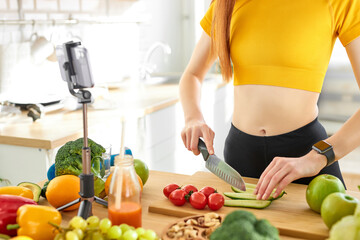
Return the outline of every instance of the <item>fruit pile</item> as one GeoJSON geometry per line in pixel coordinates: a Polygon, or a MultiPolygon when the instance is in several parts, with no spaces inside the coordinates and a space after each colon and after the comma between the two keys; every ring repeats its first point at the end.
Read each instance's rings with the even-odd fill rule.
{"type": "Polygon", "coordinates": [[[135,228],[126,224],[116,225],[112,225],[112,222],[108,218],[104,218],[100,220],[97,216],[92,216],[86,219],[86,220],[78,216],[76,216],[71,219],[67,228],[58,227],[60,232],[56,236],[54,240],[106,240],[111,239],[134,240],[140,239],[143,240],[154,240],[159,239],[155,232],[152,230],[147,230],[140,227],[135,229],[135,228]]]}
{"type": "Polygon", "coordinates": [[[209,186],[203,187],[200,191],[194,186],[190,184],[184,186],[180,188],[180,186],[176,184],[168,184],[163,190],[164,195],[176,206],[180,206],[184,205],[188,200],[193,208],[198,209],[204,209],[207,204],[209,208],[214,211],[220,209],[224,204],[224,198],[221,194],[217,193],[215,189],[209,186]]]}
{"type": "Polygon", "coordinates": [[[320,213],[325,224],[330,230],[330,239],[355,239],[354,236],[360,236],[360,230],[357,230],[360,222],[360,201],[356,198],[347,194],[344,186],[340,179],[334,176],[327,174],[323,174],[314,178],[307,187],[306,194],[306,199],[309,206],[314,212],[320,213]],[[356,211],[357,207],[359,211],[356,211]]]}

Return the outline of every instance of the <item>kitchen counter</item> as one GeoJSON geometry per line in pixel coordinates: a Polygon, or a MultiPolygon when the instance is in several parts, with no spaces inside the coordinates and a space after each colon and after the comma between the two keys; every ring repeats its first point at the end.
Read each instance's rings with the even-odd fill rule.
{"type": "MultiPolygon", "coordinates": [[[[160,166],[166,166],[160,163],[168,152],[173,150],[169,148],[168,144],[172,144],[169,139],[171,134],[175,137],[175,129],[176,115],[174,108],[179,109],[178,84],[147,84],[133,85],[127,84],[122,86],[114,86],[108,90],[101,86],[91,89],[95,102],[88,106],[88,137],[92,139],[103,146],[111,144],[113,153],[119,153],[121,127],[121,123],[125,116],[127,120],[125,142],[131,148],[138,158],[143,158],[160,166]],[[153,156],[153,161],[149,156],[153,156]]],[[[35,122],[23,112],[20,116],[9,118],[8,123],[1,119],[0,124],[0,170],[0,177],[8,179],[14,184],[24,181],[38,182],[46,177],[47,169],[53,164],[58,148],[67,142],[74,140],[83,136],[83,128],[82,109],[71,111],[66,108],[47,113],[35,122]]],[[[217,74],[205,81],[202,89],[208,93],[212,93],[225,86],[217,74]]],[[[150,165],[153,169],[162,170],[150,165]]]]}
{"type": "MultiPolygon", "coordinates": [[[[88,121],[89,131],[100,124],[106,124],[107,120],[117,118],[120,120],[124,115],[131,115],[137,117],[141,117],[172,105],[179,101],[178,94],[178,84],[159,84],[157,85],[145,85],[137,87],[127,87],[111,89],[107,95],[96,98],[93,109],[90,104],[88,110],[88,121]]],[[[62,145],[69,141],[82,136],[82,109],[73,111],[60,110],[45,114],[45,116],[34,122],[24,113],[17,119],[6,124],[0,124],[0,144],[12,145],[45,149],[53,149],[62,145]]],[[[205,82],[204,88],[218,89],[226,84],[221,82],[218,77],[213,81],[205,82]]]]}
{"type": "MultiPolygon", "coordinates": [[[[169,224],[178,220],[179,218],[171,216],[149,212],[148,207],[154,202],[163,200],[165,198],[163,195],[162,190],[164,186],[175,181],[178,183],[185,182],[192,176],[188,175],[176,174],[172,173],[156,171],[151,171],[150,176],[144,188],[142,196],[142,226],[146,229],[152,229],[157,232],[158,235],[161,235],[164,230],[169,224]]],[[[94,202],[93,207],[93,214],[101,218],[107,217],[107,209],[104,207],[94,202]]],[[[62,225],[66,227],[71,218],[77,214],[77,211],[72,211],[70,212],[62,212],[63,220],[62,225]]],[[[287,236],[281,236],[281,240],[300,240],[300,238],[295,238],[287,236]]],[[[42,205],[48,205],[47,201],[43,197],[40,203],[42,205]]],[[[206,213],[206,210],[202,210],[202,212],[206,213]]]]}

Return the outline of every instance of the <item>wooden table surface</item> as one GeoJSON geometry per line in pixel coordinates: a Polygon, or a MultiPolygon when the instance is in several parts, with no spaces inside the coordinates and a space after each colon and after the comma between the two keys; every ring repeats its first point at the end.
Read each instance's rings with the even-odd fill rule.
{"type": "MultiPolygon", "coordinates": [[[[189,175],[184,175],[166,172],[156,171],[151,171],[149,178],[144,188],[142,196],[142,226],[146,229],[151,229],[157,232],[159,236],[169,224],[178,220],[180,218],[154,213],[148,212],[148,207],[152,202],[162,200],[164,197],[162,191],[163,187],[169,183],[176,182],[185,182],[187,178],[192,177],[189,175]]],[[[93,203],[93,214],[101,218],[107,217],[107,209],[104,207],[96,203],[93,203]]],[[[67,226],[67,225],[71,218],[77,214],[77,211],[72,211],[70,212],[62,212],[63,220],[62,225],[67,226]]],[[[286,236],[281,236],[281,240],[298,240],[301,238],[294,238],[286,236]]],[[[40,202],[41,205],[48,205],[47,201],[43,198],[40,202]]]]}

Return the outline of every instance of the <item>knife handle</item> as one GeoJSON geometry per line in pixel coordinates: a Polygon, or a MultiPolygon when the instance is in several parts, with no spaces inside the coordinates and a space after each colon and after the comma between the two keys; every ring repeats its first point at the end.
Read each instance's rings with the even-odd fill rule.
{"type": "Polygon", "coordinates": [[[198,147],[199,150],[203,156],[203,157],[205,161],[209,158],[209,154],[206,146],[203,140],[199,138],[198,147]]]}

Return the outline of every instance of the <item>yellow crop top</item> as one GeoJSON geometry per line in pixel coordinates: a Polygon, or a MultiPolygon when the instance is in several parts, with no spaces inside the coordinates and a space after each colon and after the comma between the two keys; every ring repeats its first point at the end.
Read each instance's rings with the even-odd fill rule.
{"type": "MultiPolygon", "coordinates": [[[[257,84],[278,86],[299,89],[316,92],[321,92],[323,82],[336,38],[338,37],[344,46],[360,35],[360,0],[241,0],[237,0],[234,7],[230,30],[230,42],[231,56],[234,72],[234,85],[257,84]]],[[[211,4],[206,14],[200,23],[205,32],[210,36],[214,4],[211,4]]]]}

